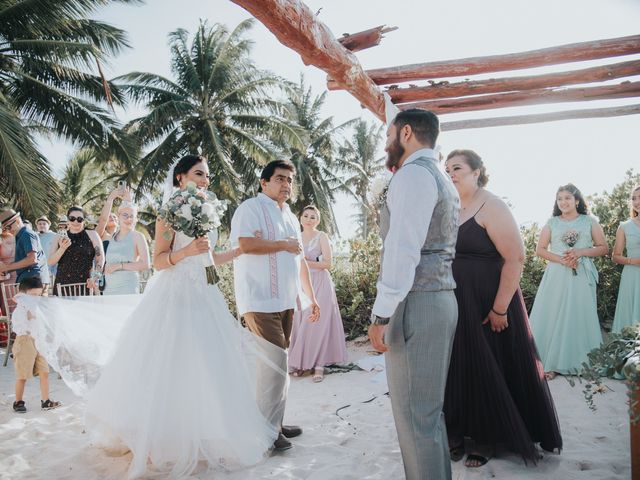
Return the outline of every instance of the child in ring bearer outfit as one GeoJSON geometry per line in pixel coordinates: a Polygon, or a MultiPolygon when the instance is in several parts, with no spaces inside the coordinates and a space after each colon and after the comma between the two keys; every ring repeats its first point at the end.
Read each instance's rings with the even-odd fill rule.
{"type": "MultiPolygon", "coordinates": [[[[31,335],[31,331],[37,326],[33,323],[37,320],[34,314],[23,305],[19,303],[11,317],[12,329],[15,333],[16,337],[12,350],[16,375],[15,395],[16,399],[12,406],[16,413],[26,413],[26,407],[23,396],[27,379],[36,376],[40,376],[41,406],[42,410],[48,410],[59,407],[61,403],[49,399],[49,366],[45,359],[36,349],[34,339],[31,335]]],[[[19,292],[15,299],[22,295],[42,296],[43,286],[39,277],[31,277],[21,281],[19,285],[19,292]]]]}

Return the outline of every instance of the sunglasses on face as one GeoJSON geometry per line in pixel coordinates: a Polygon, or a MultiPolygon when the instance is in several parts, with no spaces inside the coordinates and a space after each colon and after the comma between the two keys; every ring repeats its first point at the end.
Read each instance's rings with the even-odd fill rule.
{"type": "Polygon", "coordinates": [[[135,217],[135,214],[133,214],[123,213],[119,215],[125,220],[132,219],[136,218],[135,217]]]}
{"type": "Polygon", "coordinates": [[[84,217],[80,216],[69,216],[68,218],[69,222],[74,222],[81,223],[84,221],[84,217]]]}

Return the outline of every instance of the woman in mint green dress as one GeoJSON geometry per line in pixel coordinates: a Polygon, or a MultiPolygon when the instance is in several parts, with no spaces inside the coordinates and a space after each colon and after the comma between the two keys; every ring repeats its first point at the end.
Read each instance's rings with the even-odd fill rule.
{"type": "Polygon", "coordinates": [[[622,223],[616,232],[616,240],[612,257],[613,261],[624,266],[621,276],[616,308],[612,331],[618,333],[625,327],[640,323],[640,198],[640,185],[636,185],[631,191],[630,212],[630,219],[622,223]],[[626,256],[623,254],[626,247],[626,256]]]}
{"type": "Polygon", "coordinates": [[[587,353],[603,342],[597,313],[596,290],[598,275],[592,258],[607,255],[608,248],[603,230],[596,220],[588,214],[587,204],[579,190],[572,183],[558,188],[552,217],[543,228],[536,249],[536,254],[549,262],[539,287],[530,316],[532,330],[547,377],[552,380],[557,374],[569,374],[575,372],[587,358],[587,353]]]}

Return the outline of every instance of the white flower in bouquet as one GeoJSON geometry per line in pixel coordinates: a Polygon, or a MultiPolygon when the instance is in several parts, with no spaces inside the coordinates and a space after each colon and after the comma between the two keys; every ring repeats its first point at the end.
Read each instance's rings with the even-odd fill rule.
{"type": "MultiPolygon", "coordinates": [[[[173,230],[194,238],[203,237],[216,228],[220,226],[222,216],[227,207],[227,202],[221,201],[211,192],[198,189],[194,183],[189,182],[184,190],[178,191],[171,196],[168,202],[161,207],[158,216],[173,230]]],[[[209,251],[207,255],[205,268],[208,283],[215,283],[216,274],[213,268],[213,262],[209,251]]],[[[172,238],[168,231],[168,240],[172,238]]]]}
{"type": "Polygon", "coordinates": [[[177,212],[177,216],[178,215],[188,220],[192,220],[193,219],[192,210],[191,206],[187,204],[182,204],[177,212]]]}

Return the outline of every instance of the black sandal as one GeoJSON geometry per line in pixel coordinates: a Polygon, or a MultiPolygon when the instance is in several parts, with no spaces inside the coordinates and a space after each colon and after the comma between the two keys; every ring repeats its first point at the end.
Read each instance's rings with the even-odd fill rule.
{"type": "Polygon", "coordinates": [[[489,458],[483,456],[478,454],[468,454],[465,463],[465,467],[470,468],[478,468],[484,466],[489,460],[489,458]],[[478,462],[478,465],[470,465],[468,464],[469,460],[478,462]]]}
{"type": "Polygon", "coordinates": [[[61,402],[55,401],[53,401],[49,399],[48,399],[44,401],[41,401],[41,409],[44,410],[49,410],[54,409],[60,406],[61,406],[61,402]]]}

